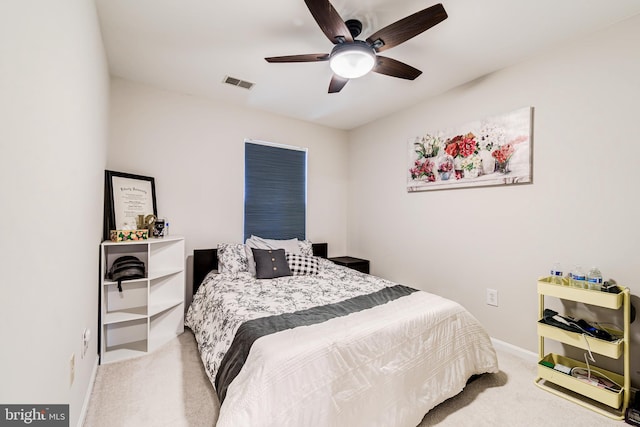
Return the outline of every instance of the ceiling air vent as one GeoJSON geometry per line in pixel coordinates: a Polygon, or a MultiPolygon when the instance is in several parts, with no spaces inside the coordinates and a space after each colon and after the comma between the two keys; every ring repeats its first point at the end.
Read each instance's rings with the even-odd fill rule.
{"type": "Polygon", "coordinates": [[[251,89],[254,85],[254,83],[253,83],[235,78],[229,76],[225,76],[223,82],[231,85],[236,86],[247,89],[251,89]]]}

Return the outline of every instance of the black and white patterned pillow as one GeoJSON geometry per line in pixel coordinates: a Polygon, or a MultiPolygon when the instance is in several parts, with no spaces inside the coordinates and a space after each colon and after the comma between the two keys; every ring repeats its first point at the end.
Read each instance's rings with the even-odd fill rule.
{"type": "Polygon", "coordinates": [[[234,274],[240,272],[248,271],[248,263],[244,245],[240,244],[223,243],[218,245],[218,269],[219,273],[229,273],[234,274]]]}
{"type": "Polygon", "coordinates": [[[289,266],[290,270],[293,275],[317,275],[319,270],[319,264],[317,258],[310,256],[299,255],[290,253],[286,253],[286,259],[289,266]]]}
{"type": "Polygon", "coordinates": [[[300,253],[305,256],[313,256],[313,251],[312,242],[307,240],[303,240],[298,242],[299,247],[300,249],[300,253]]]}

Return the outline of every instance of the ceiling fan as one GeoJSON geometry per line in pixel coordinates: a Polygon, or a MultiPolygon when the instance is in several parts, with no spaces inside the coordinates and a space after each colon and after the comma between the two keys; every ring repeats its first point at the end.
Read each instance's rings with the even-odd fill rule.
{"type": "Polygon", "coordinates": [[[331,80],[328,92],[333,93],[339,92],[350,79],[360,77],[371,71],[395,77],[412,80],[418,77],[422,72],[413,67],[391,58],[376,54],[398,45],[410,39],[441,22],[448,17],[442,4],[437,4],[406,17],[374,33],[364,41],[355,39],[363,29],[360,21],[353,19],[344,21],[328,0],[304,0],[315,20],[329,40],[335,45],[331,52],[327,54],[306,54],[264,58],[269,63],[313,62],[328,61],[334,74],[331,80]]]}

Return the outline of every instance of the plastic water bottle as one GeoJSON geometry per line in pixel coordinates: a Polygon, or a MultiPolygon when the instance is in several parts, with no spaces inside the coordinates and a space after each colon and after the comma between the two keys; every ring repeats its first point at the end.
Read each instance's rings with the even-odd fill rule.
{"type": "Polygon", "coordinates": [[[563,272],[560,263],[554,263],[550,270],[551,278],[551,283],[555,284],[560,285],[562,284],[562,280],[563,272]]]}
{"type": "Polygon", "coordinates": [[[576,265],[572,271],[571,276],[571,282],[572,286],[582,288],[586,288],[585,283],[586,285],[586,277],[584,271],[580,265],[576,265]]]}
{"type": "Polygon", "coordinates": [[[600,271],[597,267],[592,267],[587,274],[587,281],[589,289],[596,290],[600,291],[602,286],[603,280],[602,275],[600,271]]]}

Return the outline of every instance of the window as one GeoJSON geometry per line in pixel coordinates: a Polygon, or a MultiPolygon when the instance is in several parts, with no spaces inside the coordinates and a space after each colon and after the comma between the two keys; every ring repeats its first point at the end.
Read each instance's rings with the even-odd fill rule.
{"type": "Polygon", "coordinates": [[[306,221],[306,172],[307,150],[302,148],[271,144],[246,140],[245,145],[245,185],[244,208],[244,241],[252,235],[274,239],[286,239],[297,238],[301,240],[305,239],[306,221]]]}

